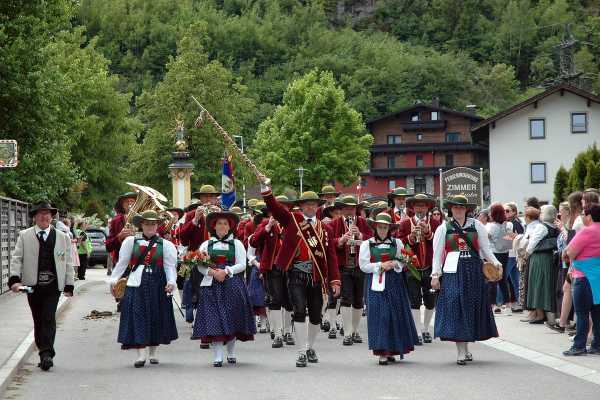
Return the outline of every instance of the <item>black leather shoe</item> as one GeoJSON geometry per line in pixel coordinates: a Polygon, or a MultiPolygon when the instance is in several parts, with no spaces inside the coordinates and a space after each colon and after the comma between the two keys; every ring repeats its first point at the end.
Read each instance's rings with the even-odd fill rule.
{"type": "Polygon", "coordinates": [[[52,357],[48,356],[43,356],[41,359],[39,364],[38,365],[43,371],[47,371],[51,368],[53,367],[53,361],[52,357]]]}
{"type": "Polygon", "coordinates": [[[291,333],[287,333],[285,334],[283,339],[286,345],[290,345],[291,346],[295,345],[295,341],[293,336],[291,333]]]}
{"type": "Polygon", "coordinates": [[[466,359],[458,359],[457,361],[457,365],[463,366],[466,365],[466,359]]]}
{"type": "Polygon", "coordinates": [[[432,338],[430,333],[428,332],[423,332],[422,335],[422,339],[424,343],[432,343],[432,338]]]}
{"type": "Polygon", "coordinates": [[[363,343],[363,339],[362,338],[359,334],[360,333],[356,332],[352,334],[352,339],[354,343],[363,343]]]}
{"type": "Polygon", "coordinates": [[[387,359],[388,362],[395,363],[396,361],[395,357],[393,356],[388,356],[387,359]]]}
{"type": "Polygon", "coordinates": [[[302,353],[298,353],[298,355],[296,361],[296,367],[306,367],[307,365],[307,358],[306,354],[302,353]]]}
{"type": "Polygon", "coordinates": [[[470,362],[474,361],[473,360],[473,356],[472,353],[468,352],[467,352],[465,356],[465,361],[470,362]]]}
{"type": "Polygon", "coordinates": [[[159,360],[154,358],[150,358],[149,360],[150,364],[157,365],[159,364],[159,360]]]}
{"type": "Polygon", "coordinates": [[[314,349],[309,349],[306,351],[306,355],[309,363],[318,363],[318,358],[316,353],[314,349]]]}
{"type": "Polygon", "coordinates": [[[422,346],[423,345],[423,341],[421,337],[419,336],[418,335],[418,339],[417,343],[414,343],[418,346],[422,346]]]}
{"type": "Polygon", "coordinates": [[[585,355],[587,354],[587,350],[585,348],[583,349],[577,349],[572,347],[568,350],[563,352],[563,355],[566,356],[578,356],[585,355]]]}
{"type": "Polygon", "coordinates": [[[350,336],[345,336],[343,340],[343,345],[345,346],[349,346],[353,345],[354,342],[352,337],[350,336]]]}
{"type": "Polygon", "coordinates": [[[538,319],[536,320],[531,320],[530,319],[529,324],[543,324],[545,320],[546,319],[538,319]]]}
{"type": "Polygon", "coordinates": [[[237,359],[234,357],[227,357],[227,362],[230,364],[235,364],[237,363],[237,359]]]}
{"type": "Polygon", "coordinates": [[[513,308],[511,308],[511,312],[514,313],[523,313],[523,308],[517,307],[513,308]]]}
{"type": "Polygon", "coordinates": [[[201,343],[200,346],[201,349],[210,349],[210,345],[207,343],[201,343]]]}
{"type": "Polygon", "coordinates": [[[142,360],[144,361],[135,361],[134,366],[136,368],[141,368],[145,366],[146,360],[142,360]]]}
{"type": "Polygon", "coordinates": [[[282,337],[277,337],[273,340],[272,344],[272,348],[282,348],[283,346],[283,341],[282,337]]]}
{"type": "Polygon", "coordinates": [[[213,367],[222,367],[223,363],[222,361],[214,361],[213,363],[213,367]]]}
{"type": "Polygon", "coordinates": [[[383,366],[384,365],[388,365],[388,359],[386,358],[380,357],[378,363],[378,364],[383,366]]]}
{"type": "Polygon", "coordinates": [[[335,329],[331,329],[329,332],[328,337],[330,339],[335,339],[337,338],[337,334],[335,329]]]}
{"type": "Polygon", "coordinates": [[[323,332],[329,332],[331,328],[331,325],[329,321],[325,321],[321,323],[321,328],[323,332]]]}

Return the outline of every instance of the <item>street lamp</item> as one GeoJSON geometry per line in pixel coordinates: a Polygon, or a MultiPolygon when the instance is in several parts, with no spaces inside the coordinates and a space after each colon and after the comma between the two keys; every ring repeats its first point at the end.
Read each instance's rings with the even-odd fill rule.
{"type": "MultiPolygon", "coordinates": [[[[245,210],[246,206],[246,190],[245,181],[243,177],[242,179],[243,201],[243,207],[245,210]]],[[[232,135],[234,139],[235,140],[240,139],[240,145],[241,143],[240,149],[241,147],[241,152],[244,153],[244,137],[240,135],[232,135]]]]}
{"type": "Polygon", "coordinates": [[[301,165],[301,167],[296,169],[295,171],[297,171],[299,175],[300,185],[300,196],[303,192],[303,178],[304,172],[308,172],[310,170],[304,169],[301,165]]]}

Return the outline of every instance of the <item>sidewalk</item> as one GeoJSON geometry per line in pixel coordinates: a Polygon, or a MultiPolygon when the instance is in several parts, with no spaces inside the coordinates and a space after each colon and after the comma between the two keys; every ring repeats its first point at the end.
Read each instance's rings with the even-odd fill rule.
{"type": "MultiPolygon", "coordinates": [[[[33,322],[25,294],[9,292],[0,296],[0,344],[0,397],[4,391],[14,375],[35,348],[33,337],[33,322]]],[[[83,286],[94,282],[102,282],[106,280],[106,269],[89,269],[86,274],[86,281],[75,281],[75,296],[83,286]]],[[[58,307],[57,316],[65,309],[69,302],[69,298],[61,296],[58,307]]]]}
{"type": "Polygon", "coordinates": [[[591,355],[572,357],[566,357],[562,355],[563,351],[567,350],[572,346],[572,342],[566,333],[562,334],[552,331],[544,325],[533,325],[519,321],[526,317],[526,312],[522,314],[502,315],[495,314],[495,318],[499,333],[499,338],[483,342],[483,344],[528,360],[595,383],[600,385],[600,355],[591,355]]]}

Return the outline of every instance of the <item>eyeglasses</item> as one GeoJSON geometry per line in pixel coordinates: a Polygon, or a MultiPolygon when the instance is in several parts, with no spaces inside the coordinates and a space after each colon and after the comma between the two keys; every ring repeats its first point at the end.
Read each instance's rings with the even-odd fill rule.
{"type": "Polygon", "coordinates": [[[510,209],[506,209],[505,210],[504,209],[505,213],[509,213],[513,211],[510,209]]]}

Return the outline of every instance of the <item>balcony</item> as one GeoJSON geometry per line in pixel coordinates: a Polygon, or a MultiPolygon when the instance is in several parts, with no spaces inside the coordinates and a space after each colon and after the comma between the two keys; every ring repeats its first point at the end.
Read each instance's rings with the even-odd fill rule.
{"type": "MultiPolygon", "coordinates": [[[[435,176],[439,174],[439,169],[446,170],[458,167],[456,166],[444,166],[442,167],[423,167],[401,168],[392,168],[394,169],[383,168],[371,169],[360,174],[361,176],[384,177],[392,177],[415,176],[420,176],[433,175],[435,176]]],[[[471,165],[466,167],[478,170],[484,166],[476,165],[471,165]]]]}
{"type": "Polygon", "coordinates": [[[387,144],[373,145],[370,150],[372,154],[400,153],[440,151],[487,151],[487,147],[480,144],[476,144],[468,142],[444,142],[440,143],[418,143],[396,144],[387,144]]]}
{"type": "Polygon", "coordinates": [[[445,130],[447,124],[447,120],[431,120],[427,121],[414,121],[404,122],[401,124],[404,131],[408,131],[431,130],[445,130]]]}

